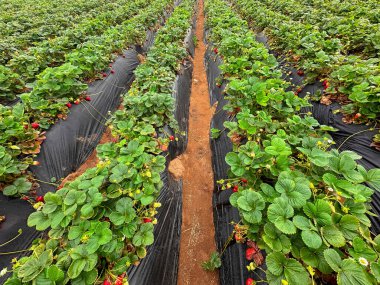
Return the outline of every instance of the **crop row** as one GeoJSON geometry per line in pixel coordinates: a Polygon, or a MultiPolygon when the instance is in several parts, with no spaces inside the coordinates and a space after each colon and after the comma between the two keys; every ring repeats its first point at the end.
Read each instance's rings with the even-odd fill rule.
{"type": "MultiPolygon", "coordinates": [[[[311,7],[297,1],[287,1],[278,0],[276,1],[261,1],[262,5],[269,8],[270,13],[276,13],[281,20],[289,22],[296,21],[300,21],[305,24],[313,25],[314,28],[318,27],[321,31],[325,31],[328,37],[339,38],[342,44],[341,52],[344,54],[350,54],[354,53],[360,56],[368,56],[373,57],[380,53],[380,23],[373,23],[361,9],[361,15],[342,15],[326,14],[326,7],[311,7]],[[277,14],[276,11],[282,11],[277,14]]],[[[370,10],[367,13],[374,11],[370,10]]],[[[378,7],[378,12],[380,12],[378,7]]]]}
{"type": "Polygon", "coordinates": [[[15,284],[20,281],[24,284],[43,284],[96,284],[127,284],[126,270],[133,264],[137,265],[146,254],[146,247],[154,242],[153,226],[156,222],[155,215],[160,204],[155,201],[162,186],[160,174],[165,168],[166,159],[161,153],[162,143],[169,143],[169,138],[163,132],[163,126],[174,124],[173,114],[174,100],[172,96],[172,87],[181,62],[189,56],[183,42],[191,25],[194,6],[194,0],[184,0],[174,11],[164,27],[159,30],[153,46],[147,56],[146,61],[136,69],[136,79],[128,93],[124,95],[123,109],[116,112],[110,123],[114,135],[118,138],[118,142],[100,145],[97,150],[100,161],[97,167],[90,169],[55,193],[47,193],[44,198],[45,203],[36,204],[37,211],[29,216],[28,226],[36,226],[37,230],[44,230],[50,227],[49,239],[39,240],[38,246],[32,247],[32,256],[20,258],[14,265],[13,277],[4,284],[15,284]],[[152,74],[161,75],[152,79],[152,74]],[[163,134],[158,138],[157,133],[163,134]]]}
{"type": "MultiPolygon", "coordinates": [[[[251,0],[233,0],[234,5],[244,19],[253,24],[255,27],[265,29],[269,36],[271,46],[285,54],[289,60],[299,68],[301,74],[305,73],[306,79],[310,82],[316,79],[326,79],[327,84],[326,95],[345,96],[350,103],[343,107],[345,113],[354,115],[358,113],[359,122],[378,118],[380,111],[380,66],[378,57],[365,59],[355,55],[347,55],[343,48],[342,40],[338,37],[331,36],[323,29],[315,25],[293,20],[288,17],[270,9],[259,1],[251,0]]],[[[367,40],[374,41],[374,45],[378,48],[379,33],[378,28],[367,40]]],[[[344,32],[347,36],[355,27],[346,27],[344,32]]],[[[365,43],[363,39],[358,39],[359,42],[365,43]]]]}
{"type": "Polygon", "coordinates": [[[110,2],[102,1],[59,1],[55,2],[47,1],[39,1],[39,5],[35,5],[34,1],[29,1],[24,4],[24,9],[18,9],[11,11],[4,9],[5,13],[0,18],[0,54],[1,58],[0,62],[4,63],[10,59],[12,55],[19,51],[30,47],[45,40],[50,40],[57,36],[63,34],[65,30],[74,28],[76,24],[88,21],[99,14],[107,11],[111,11],[127,1],[114,1],[110,2]]]}
{"type": "MultiPolygon", "coordinates": [[[[355,162],[361,157],[350,151],[341,152],[331,149],[334,143],[326,132],[332,128],[321,125],[308,114],[300,114],[301,108],[308,105],[307,101],[286,90],[290,83],[284,81],[276,60],[262,43],[257,42],[246,21],[242,20],[224,0],[206,0],[206,25],[210,30],[208,40],[213,46],[213,51],[223,59],[221,80],[228,81],[225,91],[225,98],[230,102],[223,108],[231,115],[224,125],[233,144],[233,151],[227,154],[226,161],[230,168],[230,178],[221,180],[222,188],[233,192],[229,202],[238,209],[241,219],[234,227],[235,239],[241,243],[249,240],[246,258],[251,261],[249,271],[261,265],[261,261],[254,258],[256,247],[266,251],[266,281],[270,284],[309,284],[330,278],[337,279],[338,284],[377,284],[380,280],[380,236],[375,237],[370,231],[371,223],[366,214],[371,214],[369,202],[374,191],[367,184],[380,191],[380,169],[366,170],[355,162]]],[[[247,5],[245,15],[258,7],[247,5]]]]}
{"type": "MultiPolygon", "coordinates": [[[[157,23],[158,15],[162,15],[165,8],[172,4],[170,0],[161,1],[157,0],[149,3],[149,7],[141,9],[138,15],[124,21],[122,25],[109,29],[102,38],[94,38],[93,45],[84,45],[76,52],[76,57],[72,57],[72,61],[57,67],[47,68],[38,78],[32,91],[21,96],[22,102],[12,107],[5,107],[0,105],[0,129],[2,133],[0,141],[0,181],[5,184],[4,195],[16,195],[29,192],[31,184],[27,183],[26,170],[29,165],[33,163],[33,155],[39,153],[41,144],[45,138],[43,131],[60,118],[65,118],[71,106],[71,102],[78,104],[86,98],[85,93],[88,86],[79,80],[91,72],[99,71],[107,66],[114,57],[114,53],[119,52],[124,48],[136,43],[142,43],[145,38],[146,30],[154,27],[157,23]]],[[[108,76],[114,76],[111,71],[108,76]]]]}
{"type": "Polygon", "coordinates": [[[64,34],[51,40],[44,41],[31,48],[17,52],[15,57],[10,60],[6,66],[0,66],[0,101],[13,100],[18,93],[27,92],[33,87],[40,74],[50,67],[56,68],[65,63],[79,64],[83,71],[83,78],[89,78],[93,77],[100,67],[104,67],[104,60],[108,56],[109,50],[113,50],[120,45],[118,40],[115,44],[111,41],[122,37],[121,33],[132,32],[126,29],[131,19],[136,16],[141,11],[146,11],[147,1],[141,0],[134,1],[130,1],[114,10],[108,11],[104,11],[94,19],[84,22],[73,29],[65,31],[64,34]],[[94,66],[98,60],[97,66],[94,66]]]}

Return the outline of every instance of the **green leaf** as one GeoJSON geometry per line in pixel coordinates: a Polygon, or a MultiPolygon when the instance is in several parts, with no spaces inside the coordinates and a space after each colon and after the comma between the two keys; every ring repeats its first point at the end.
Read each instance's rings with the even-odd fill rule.
{"type": "Polygon", "coordinates": [[[350,255],[356,259],[358,259],[362,257],[366,259],[371,262],[372,262],[376,261],[377,257],[378,257],[376,252],[369,246],[368,246],[366,242],[359,237],[355,237],[352,243],[353,248],[349,248],[349,251],[350,255]]]}
{"type": "Polygon", "coordinates": [[[380,284],[380,261],[379,261],[375,263],[373,261],[370,266],[371,270],[371,272],[376,279],[378,283],[379,282],[380,284]]]}
{"type": "Polygon", "coordinates": [[[316,199],[315,203],[307,202],[303,208],[304,213],[311,219],[315,219],[318,224],[321,225],[331,225],[332,223],[331,213],[331,209],[328,202],[325,201],[321,199],[316,199]]]}
{"type": "Polygon", "coordinates": [[[46,230],[50,225],[50,221],[47,215],[46,217],[41,211],[37,211],[35,212],[34,212],[28,217],[27,224],[30,227],[36,226],[36,229],[40,231],[46,230]]]}
{"type": "Polygon", "coordinates": [[[366,181],[374,188],[378,191],[380,191],[380,169],[373,169],[369,170],[366,177],[366,181]]]}
{"type": "Polygon", "coordinates": [[[269,272],[276,276],[280,276],[284,274],[286,280],[288,280],[290,284],[302,285],[306,285],[312,283],[307,272],[303,266],[297,261],[295,259],[287,258],[282,254],[277,252],[273,252],[268,255],[266,259],[267,265],[269,272]]]}
{"type": "Polygon", "coordinates": [[[285,268],[284,272],[286,279],[289,283],[289,284],[300,285],[304,285],[311,284],[311,279],[310,281],[309,275],[303,266],[297,261],[293,259],[288,259],[285,268]]]}
{"type": "Polygon", "coordinates": [[[358,234],[359,226],[359,221],[355,216],[351,215],[344,215],[340,220],[338,224],[336,225],[343,234],[345,238],[349,239],[350,240],[354,239],[358,234]]]}
{"type": "Polygon", "coordinates": [[[277,276],[281,275],[284,271],[284,267],[286,263],[286,259],[284,255],[281,253],[277,252],[273,252],[269,254],[268,254],[266,258],[266,260],[267,266],[269,271],[276,276],[277,276]]]}
{"type": "Polygon", "coordinates": [[[339,231],[339,229],[334,226],[330,225],[328,225],[323,227],[322,226],[321,230],[323,238],[325,238],[328,243],[335,247],[343,247],[346,243],[346,241],[341,231],[339,231]]]}
{"type": "Polygon", "coordinates": [[[271,141],[271,145],[265,148],[265,151],[270,154],[277,156],[281,155],[285,156],[289,156],[292,152],[290,147],[286,144],[285,140],[277,137],[274,137],[271,141]]]}
{"type": "Polygon", "coordinates": [[[86,260],[84,259],[75,259],[71,264],[68,270],[68,276],[72,279],[73,279],[79,276],[85,267],[86,265],[86,260]]]}
{"type": "Polygon", "coordinates": [[[336,250],[332,249],[327,249],[324,251],[324,255],[325,259],[331,268],[336,272],[337,272],[341,271],[342,261],[341,257],[340,256],[336,250]]]}
{"type": "Polygon", "coordinates": [[[310,220],[303,216],[297,215],[293,217],[293,222],[296,227],[301,230],[309,230],[311,227],[310,220]]]}
{"type": "Polygon", "coordinates": [[[58,281],[63,280],[64,276],[64,272],[59,268],[55,265],[51,265],[47,270],[47,277],[52,281],[58,281]]]}
{"type": "Polygon", "coordinates": [[[305,205],[307,200],[311,197],[311,192],[309,186],[309,181],[301,177],[293,178],[286,172],[281,173],[277,182],[275,186],[276,191],[280,193],[282,198],[286,199],[291,206],[295,208],[299,208],[305,205]]]}
{"type": "Polygon", "coordinates": [[[237,153],[231,152],[227,154],[225,158],[226,163],[231,166],[231,172],[237,176],[243,176],[245,172],[245,168],[237,153]]]}
{"type": "Polygon", "coordinates": [[[285,199],[281,198],[276,198],[273,204],[271,204],[268,208],[267,214],[269,221],[271,221],[278,229],[286,234],[292,234],[296,233],[296,228],[293,223],[288,219],[293,216],[294,212],[293,208],[291,207],[285,199]]]}
{"type": "Polygon", "coordinates": [[[310,230],[303,230],[301,234],[302,239],[307,246],[311,248],[318,249],[322,244],[322,240],[318,233],[314,231],[310,230]]]}
{"type": "Polygon", "coordinates": [[[354,260],[350,259],[346,259],[342,261],[341,266],[341,271],[338,272],[337,281],[338,285],[365,285],[372,284],[371,280],[370,280],[368,275],[364,270],[363,266],[357,264],[354,260]]]}
{"type": "Polygon", "coordinates": [[[264,209],[265,205],[265,202],[263,198],[259,193],[249,190],[245,190],[239,193],[239,197],[236,202],[239,210],[240,210],[241,214],[245,220],[246,220],[250,223],[255,224],[260,222],[262,218],[262,212],[260,212],[264,209]]]}

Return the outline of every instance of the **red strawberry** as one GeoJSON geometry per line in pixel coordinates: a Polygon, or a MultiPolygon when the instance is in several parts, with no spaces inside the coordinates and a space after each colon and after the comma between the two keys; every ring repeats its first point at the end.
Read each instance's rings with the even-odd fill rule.
{"type": "Polygon", "coordinates": [[[246,281],[246,285],[255,285],[255,283],[254,279],[250,278],[247,278],[246,281]]]}
{"type": "Polygon", "coordinates": [[[91,97],[90,96],[86,96],[85,99],[87,101],[91,101],[91,97]]]}
{"type": "Polygon", "coordinates": [[[362,115],[360,113],[356,113],[354,117],[356,119],[360,118],[362,115]]]}
{"type": "Polygon", "coordinates": [[[112,64],[109,64],[109,67],[112,68],[112,64]]]}
{"type": "Polygon", "coordinates": [[[116,72],[113,70],[110,71],[112,75],[113,74],[116,72]]]}
{"type": "Polygon", "coordinates": [[[44,197],[42,196],[37,196],[36,201],[39,202],[44,202],[44,197]]]}
{"type": "Polygon", "coordinates": [[[30,127],[28,125],[24,125],[24,129],[26,130],[30,127]]]}
{"type": "Polygon", "coordinates": [[[247,183],[249,181],[247,179],[243,178],[241,178],[241,180],[243,183],[247,183]]]}
{"type": "Polygon", "coordinates": [[[124,58],[127,56],[123,55],[121,56],[124,58]]]}
{"type": "Polygon", "coordinates": [[[29,198],[28,196],[23,196],[21,199],[26,201],[30,199],[29,198]]]}
{"type": "Polygon", "coordinates": [[[304,71],[300,70],[298,70],[297,73],[299,76],[303,76],[304,75],[304,71]]]}
{"type": "Polygon", "coordinates": [[[235,185],[232,190],[234,191],[232,192],[238,192],[238,185],[235,185]]]}
{"type": "Polygon", "coordinates": [[[119,278],[115,281],[114,285],[123,285],[123,283],[122,279],[119,279],[119,278]]]}
{"type": "Polygon", "coordinates": [[[74,104],[78,105],[79,103],[80,105],[80,100],[78,99],[74,101],[74,104]]]}
{"type": "Polygon", "coordinates": [[[102,75],[104,78],[107,77],[107,74],[103,72],[102,75]]]}
{"type": "Polygon", "coordinates": [[[69,102],[65,105],[69,108],[73,107],[71,106],[73,105],[69,102]]]}
{"type": "Polygon", "coordinates": [[[216,84],[216,85],[219,89],[221,86],[221,84],[217,83],[216,84]]]}
{"type": "Polygon", "coordinates": [[[252,260],[254,255],[255,253],[256,255],[257,251],[255,248],[247,248],[246,251],[246,259],[248,260],[252,260]]]}
{"type": "Polygon", "coordinates": [[[213,50],[215,54],[218,54],[218,49],[217,48],[213,48],[215,49],[213,50]]]}
{"type": "Polygon", "coordinates": [[[143,218],[143,222],[145,223],[149,223],[153,221],[152,220],[151,218],[143,218]]]}
{"type": "Polygon", "coordinates": [[[108,280],[104,280],[103,285],[112,285],[112,283],[108,280]]]}
{"type": "Polygon", "coordinates": [[[33,129],[37,129],[41,126],[36,122],[33,122],[31,125],[33,129]]]}
{"type": "Polygon", "coordinates": [[[175,138],[172,134],[169,138],[170,141],[174,141],[175,139],[175,138]]]}

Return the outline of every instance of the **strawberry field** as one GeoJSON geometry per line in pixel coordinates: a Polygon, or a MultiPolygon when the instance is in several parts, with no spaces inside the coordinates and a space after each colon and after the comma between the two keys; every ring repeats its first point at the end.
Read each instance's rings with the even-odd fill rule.
{"type": "Polygon", "coordinates": [[[302,285],[311,284],[368,285],[380,283],[380,94],[380,6],[378,1],[284,0],[140,0],[34,1],[6,0],[1,3],[0,24],[0,283],[8,285],[173,284],[239,284],[302,285]]]}

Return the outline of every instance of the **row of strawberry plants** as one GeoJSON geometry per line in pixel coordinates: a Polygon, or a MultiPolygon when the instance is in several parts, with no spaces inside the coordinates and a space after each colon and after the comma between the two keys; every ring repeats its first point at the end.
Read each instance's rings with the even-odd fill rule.
{"type": "Polygon", "coordinates": [[[172,86],[182,61],[189,57],[183,40],[191,26],[194,6],[194,0],[184,0],[174,11],[164,27],[159,30],[153,46],[149,52],[145,62],[136,69],[136,79],[130,91],[124,96],[123,109],[116,112],[109,125],[118,141],[101,145],[97,149],[100,162],[95,168],[88,169],[85,173],[56,192],[46,194],[43,201],[34,205],[38,210],[29,217],[28,226],[36,226],[37,230],[45,230],[49,228],[48,238],[38,240],[32,248],[32,254],[15,261],[13,268],[13,276],[4,284],[74,284],[94,284],[115,285],[128,284],[126,272],[131,265],[137,265],[146,254],[146,247],[154,242],[153,225],[158,221],[154,218],[160,204],[156,202],[162,184],[160,173],[165,170],[166,159],[161,153],[161,143],[168,143],[170,139],[165,135],[158,137],[156,132],[163,134],[163,126],[175,124],[172,113],[174,106],[172,95],[172,86]],[[152,74],[158,75],[153,79],[152,74]]]}
{"type": "MultiPolygon", "coordinates": [[[[236,243],[248,242],[246,257],[251,262],[247,269],[252,270],[261,265],[259,259],[254,259],[257,247],[267,252],[265,273],[269,284],[298,284],[302,285],[334,279],[340,284],[377,284],[380,280],[380,236],[375,237],[370,231],[371,223],[366,214],[371,214],[369,203],[374,190],[366,186],[368,184],[380,191],[380,169],[374,169],[367,171],[355,161],[361,157],[350,151],[339,152],[330,148],[334,143],[326,132],[332,128],[321,125],[309,114],[299,114],[302,107],[308,106],[308,101],[285,89],[290,85],[283,80],[275,57],[269,53],[265,46],[255,40],[255,35],[249,28],[247,22],[242,20],[224,0],[206,0],[206,26],[210,31],[208,40],[214,45],[214,51],[223,59],[221,80],[227,81],[225,96],[229,103],[223,108],[232,116],[224,125],[233,144],[233,151],[227,154],[226,161],[230,168],[230,178],[221,180],[222,188],[233,192],[229,202],[238,209],[241,219],[234,227],[236,243]]],[[[254,280],[248,277],[247,284],[254,284],[254,280]]]]}
{"type": "Polygon", "coordinates": [[[347,114],[354,114],[358,113],[360,116],[360,121],[365,121],[378,118],[380,111],[379,96],[380,80],[380,67],[378,58],[363,59],[354,55],[345,56],[342,52],[342,44],[340,39],[329,37],[325,31],[317,29],[312,25],[305,24],[300,21],[288,21],[284,16],[277,12],[272,11],[258,1],[252,0],[233,0],[234,5],[241,15],[256,27],[265,28],[265,31],[269,34],[271,46],[282,52],[292,62],[300,69],[300,74],[305,74],[306,78],[306,82],[312,82],[317,78],[322,80],[325,79],[327,83],[325,93],[339,97],[338,95],[347,97],[350,103],[343,107],[343,111],[347,114]]]}
{"type": "MultiPolygon", "coordinates": [[[[44,138],[43,129],[47,129],[57,120],[66,116],[71,106],[70,101],[79,104],[82,99],[91,100],[85,93],[88,86],[80,81],[86,71],[80,63],[76,64],[69,62],[59,67],[46,69],[39,77],[32,92],[21,95],[22,102],[12,107],[0,106],[0,129],[2,133],[0,141],[0,181],[5,187],[3,193],[7,195],[17,195],[21,193],[27,193],[32,185],[28,182],[26,170],[29,165],[34,163],[32,157],[40,151],[40,146],[44,138]]],[[[154,27],[159,19],[159,15],[163,15],[165,9],[171,8],[173,4],[170,0],[160,1],[156,0],[140,11],[138,15],[126,21],[117,33],[111,33],[99,43],[95,45],[96,49],[86,50],[85,45],[83,53],[78,53],[76,57],[78,61],[85,59],[87,54],[94,52],[91,62],[84,62],[85,66],[96,70],[108,65],[114,56],[113,52],[117,52],[135,43],[142,43],[146,33],[146,29],[154,27]]]]}
{"type": "MultiPolygon", "coordinates": [[[[14,99],[17,94],[28,91],[27,84],[36,81],[36,76],[49,67],[57,67],[65,62],[80,63],[87,73],[95,72],[91,66],[107,55],[101,50],[105,44],[111,49],[115,49],[115,44],[110,44],[104,41],[111,41],[115,39],[125,26],[129,24],[130,17],[135,17],[140,11],[148,5],[147,1],[141,0],[135,0],[122,4],[117,9],[105,10],[94,19],[80,24],[73,29],[66,30],[63,35],[50,40],[44,41],[26,50],[16,52],[14,57],[8,62],[6,66],[0,66],[0,87],[1,93],[0,98],[0,102],[9,99],[14,99]]],[[[93,74],[83,74],[84,77],[89,77],[93,74]]],[[[104,66],[101,60],[98,65],[104,66]]]]}
{"type": "MultiPolygon", "coordinates": [[[[380,23],[371,23],[370,19],[361,10],[361,15],[337,15],[330,13],[330,9],[325,7],[311,7],[297,1],[288,1],[278,0],[276,1],[261,1],[265,6],[270,8],[271,11],[281,11],[281,15],[287,22],[296,21],[302,21],[303,23],[310,24],[326,32],[329,37],[339,38],[342,44],[342,53],[346,54],[349,53],[354,53],[364,57],[372,57],[380,53],[380,23]]],[[[331,1],[326,1],[327,5],[331,1]]],[[[380,8],[376,10],[380,13],[380,8]]]]}
{"type": "Polygon", "coordinates": [[[90,19],[107,10],[110,11],[117,8],[117,4],[126,1],[112,1],[111,3],[106,1],[59,1],[58,3],[49,1],[39,1],[39,5],[34,5],[33,1],[28,1],[31,3],[24,3],[24,9],[18,9],[15,11],[7,11],[0,20],[0,47],[1,63],[8,61],[15,52],[20,51],[36,44],[44,40],[51,39],[63,33],[68,29],[72,29],[77,24],[90,19]]]}

